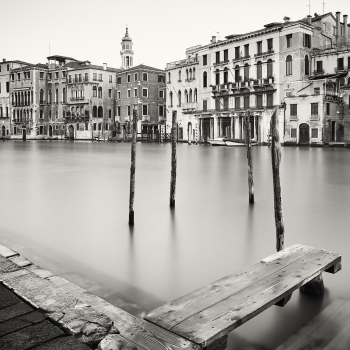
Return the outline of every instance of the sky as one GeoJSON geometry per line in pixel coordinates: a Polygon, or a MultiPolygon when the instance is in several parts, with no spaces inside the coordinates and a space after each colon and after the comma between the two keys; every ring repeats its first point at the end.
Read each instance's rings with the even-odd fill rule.
{"type": "MultiPolygon", "coordinates": [[[[185,58],[185,48],[200,44],[207,45],[214,34],[223,40],[226,35],[245,33],[262,28],[267,23],[283,21],[283,17],[288,16],[294,21],[309,15],[309,0],[256,0],[221,0],[217,1],[201,0],[179,0],[175,1],[163,0],[40,0],[0,0],[2,17],[0,24],[1,36],[0,57],[9,60],[20,60],[31,63],[46,63],[48,54],[68,56],[80,60],[88,60],[97,65],[107,64],[111,67],[119,68],[121,64],[120,56],[121,40],[125,33],[126,24],[129,29],[129,34],[133,41],[134,65],[141,63],[158,68],[164,69],[167,63],[185,58]]],[[[350,2],[346,0],[310,0],[312,16],[315,12],[323,14],[323,1],[325,1],[325,13],[339,11],[350,16],[350,2]]]]}

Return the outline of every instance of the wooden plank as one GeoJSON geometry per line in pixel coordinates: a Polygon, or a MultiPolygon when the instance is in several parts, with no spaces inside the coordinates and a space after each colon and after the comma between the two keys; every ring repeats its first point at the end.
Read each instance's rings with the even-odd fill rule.
{"type": "Polygon", "coordinates": [[[299,245],[293,245],[258,262],[220,280],[205,286],[195,291],[164,305],[152,311],[146,315],[145,319],[169,330],[179,323],[197,313],[219,302],[244,288],[248,287],[256,282],[257,274],[262,278],[266,277],[284,268],[283,267],[300,259],[310,252],[315,250],[315,248],[299,245]]]}
{"type": "Polygon", "coordinates": [[[340,259],[340,255],[320,250],[316,250],[311,252],[292,264],[283,267],[283,270],[259,280],[255,283],[218,303],[190,317],[171,328],[171,331],[204,347],[246,322],[277,302],[281,297],[285,297],[318,275],[325,269],[333,265],[336,259],[340,259]]]}
{"type": "MultiPolygon", "coordinates": [[[[279,346],[276,350],[303,350],[307,349],[318,350],[333,350],[337,349],[334,345],[342,346],[346,339],[350,339],[350,302],[342,299],[338,299],[328,306],[323,311],[310,321],[283,344],[279,346]]],[[[350,342],[348,342],[346,347],[339,347],[338,350],[348,350],[350,342]]]]}
{"type": "Polygon", "coordinates": [[[177,335],[163,329],[153,324],[135,317],[123,310],[90,293],[79,287],[69,282],[60,286],[60,288],[73,295],[78,299],[90,305],[106,315],[112,320],[113,320],[120,333],[120,336],[135,344],[139,350],[177,350],[181,349],[200,350],[199,346],[177,335]]]}

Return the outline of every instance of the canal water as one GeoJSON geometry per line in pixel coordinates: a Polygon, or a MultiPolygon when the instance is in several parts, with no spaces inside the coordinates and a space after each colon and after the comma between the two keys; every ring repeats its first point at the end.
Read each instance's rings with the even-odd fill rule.
{"type": "MultiPolygon", "coordinates": [[[[245,148],[233,148],[178,144],[178,159],[176,208],[171,212],[169,203],[171,147],[167,144],[137,144],[136,169],[135,226],[131,231],[128,224],[129,175],[130,167],[130,144],[113,143],[28,141],[0,142],[0,242],[15,249],[37,264],[61,275],[120,307],[138,316],[162,304],[230,274],[275,252],[275,237],[270,149],[266,147],[253,147],[255,202],[253,206],[248,204],[247,161],[245,148]]],[[[310,298],[295,291],[291,300],[284,308],[272,307],[236,330],[229,336],[229,349],[255,350],[274,349],[333,300],[339,297],[349,298],[350,288],[349,270],[350,240],[350,151],[342,148],[286,148],[282,149],[281,180],[286,246],[300,243],[343,253],[343,270],[335,275],[324,273],[326,292],[323,297],[310,298]]]]}

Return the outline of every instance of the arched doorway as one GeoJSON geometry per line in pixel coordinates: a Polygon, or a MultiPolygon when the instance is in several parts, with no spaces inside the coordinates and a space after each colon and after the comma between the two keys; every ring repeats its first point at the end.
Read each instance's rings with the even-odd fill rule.
{"type": "Polygon", "coordinates": [[[73,140],[74,140],[74,129],[73,125],[69,125],[68,130],[68,139],[73,140]]]}
{"type": "Polygon", "coordinates": [[[53,135],[52,125],[49,125],[49,137],[52,137],[53,135]]]}
{"type": "Polygon", "coordinates": [[[22,140],[25,141],[26,141],[26,128],[23,128],[22,131],[22,140]]]}
{"type": "Polygon", "coordinates": [[[310,134],[309,125],[305,123],[303,123],[299,125],[299,144],[300,144],[304,145],[309,144],[310,138],[310,134]]]}
{"type": "Polygon", "coordinates": [[[5,137],[6,135],[6,127],[4,126],[2,126],[2,134],[1,132],[2,137],[5,137]]]}

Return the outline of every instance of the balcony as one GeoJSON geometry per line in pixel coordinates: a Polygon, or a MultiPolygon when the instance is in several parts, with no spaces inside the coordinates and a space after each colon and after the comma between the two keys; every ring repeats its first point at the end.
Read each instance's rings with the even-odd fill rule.
{"type": "Polygon", "coordinates": [[[290,120],[297,121],[298,119],[297,115],[290,115],[290,120]]]}
{"type": "Polygon", "coordinates": [[[143,115],[142,117],[142,121],[147,122],[151,121],[150,120],[150,116],[148,115],[143,115]]]}
{"type": "Polygon", "coordinates": [[[316,69],[318,70],[314,70],[313,73],[315,75],[322,75],[326,72],[325,71],[324,69],[316,69]]]}
{"type": "Polygon", "coordinates": [[[125,116],[124,119],[125,122],[131,121],[132,117],[133,116],[125,116]]]}
{"type": "Polygon", "coordinates": [[[213,65],[215,66],[219,65],[228,64],[229,62],[229,60],[222,60],[224,61],[214,62],[213,65]]]}
{"type": "Polygon", "coordinates": [[[342,67],[337,67],[334,69],[335,73],[341,73],[346,71],[350,69],[349,68],[348,66],[344,66],[342,67]]]}
{"type": "Polygon", "coordinates": [[[183,103],[182,105],[182,109],[197,109],[197,102],[191,102],[187,103],[183,103]]]}
{"type": "Polygon", "coordinates": [[[159,116],[158,118],[158,122],[165,122],[166,121],[166,117],[164,116],[159,116]]]}
{"type": "Polygon", "coordinates": [[[265,52],[261,52],[253,55],[255,56],[253,57],[259,57],[272,55],[274,54],[274,50],[273,49],[269,49],[269,50],[265,52]]]}

